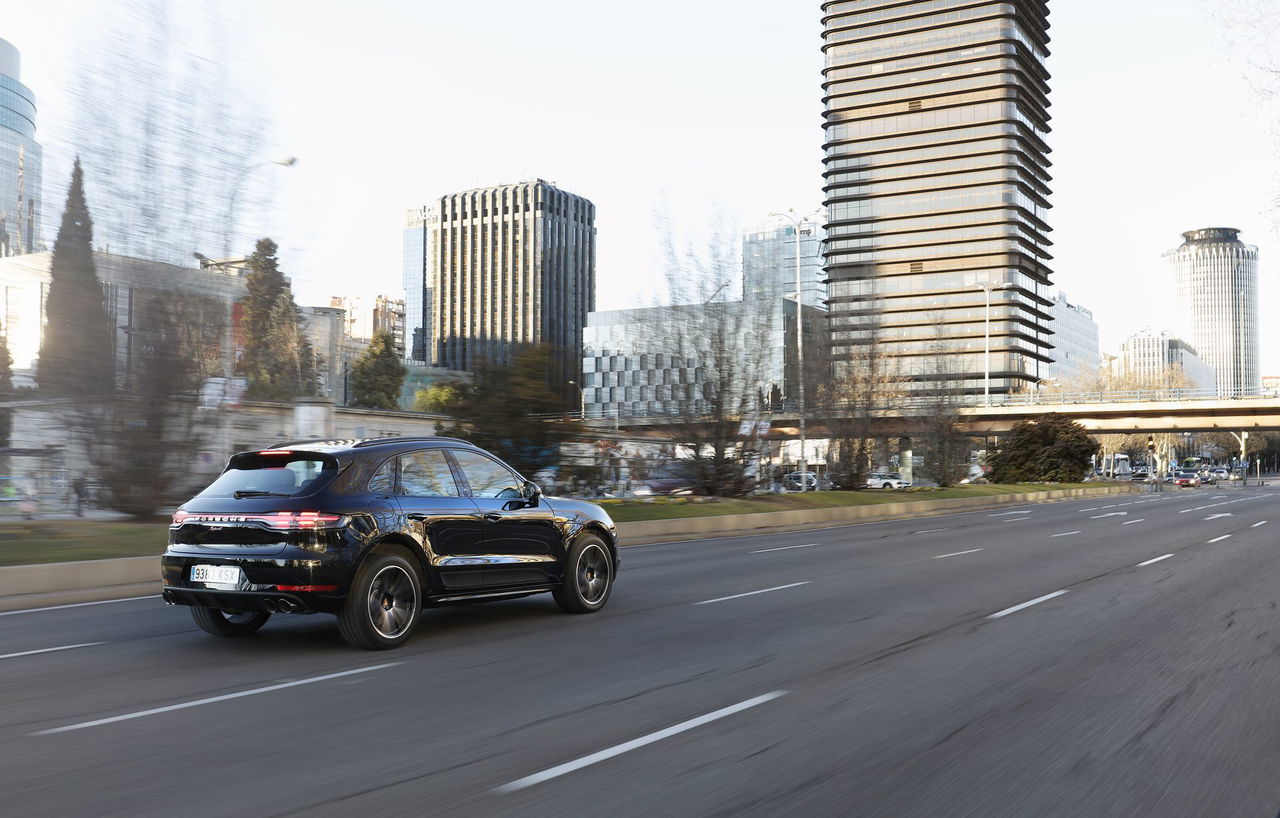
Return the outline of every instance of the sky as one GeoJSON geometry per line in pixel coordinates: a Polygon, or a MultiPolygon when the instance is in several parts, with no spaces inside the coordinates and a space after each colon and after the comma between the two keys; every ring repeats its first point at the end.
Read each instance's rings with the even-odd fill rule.
{"type": "MultiPolygon", "coordinates": [[[[480,5],[430,0],[370,0],[341,6],[301,0],[260,0],[245,5],[236,57],[256,80],[247,91],[271,117],[270,153],[247,161],[297,155],[294,168],[265,167],[277,197],[271,211],[247,214],[280,241],[283,266],[294,282],[299,304],[327,304],[329,296],[400,292],[404,211],[449,192],[540,177],[594,201],[598,215],[598,309],[648,304],[661,277],[655,214],[668,211],[677,231],[697,242],[717,217],[741,228],[764,222],[773,211],[809,212],[821,204],[820,3],[812,0],[656,0],[626,5],[587,0],[495,0],[480,5]]],[[[1147,326],[1172,330],[1172,273],[1162,255],[1179,244],[1182,231],[1207,226],[1233,226],[1260,248],[1263,313],[1280,298],[1279,103],[1257,87],[1268,34],[1280,32],[1269,0],[1050,0],[1054,281],[1073,301],[1092,310],[1101,327],[1103,351],[1115,351],[1126,336],[1147,326]],[[1264,12],[1242,27],[1231,22],[1260,8],[1264,12]]],[[[79,50],[93,46],[95,16],[112,13],[106,0],[0,0],[0,34],[23,52],[23,80],[40,98],[39,139],[56,144],[66,111],[67,68],[79,50]]],[[[1263,322],[1263,374],[1280,375],[1280,322],[1263,322]]],[[[46,170],[46,197],[61,200],[65,182],[54,167],[46,170]]]]}

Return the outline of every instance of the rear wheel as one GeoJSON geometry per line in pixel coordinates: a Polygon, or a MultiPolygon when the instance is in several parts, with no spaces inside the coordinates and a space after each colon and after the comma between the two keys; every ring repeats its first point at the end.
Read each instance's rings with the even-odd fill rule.
{"type": "Polygon", "coordinates": [[[253,633],[262,627],[272,615],[267,612],[248,612],[228,611],[212,608],[193,606],[191,610],[194,621],[206,632],[213,635],[227,637],[245,636],[253,633]]]}
{"type": "Polygon", "coordinates": [[[893,487],[891,483],[885,483],[883,484],[882,489],[892,489],[893,487]]]}
{"type": "Polygon", "coordinates": [[[371,650],[395,648],[408,639],[417,624],[422,605],[421,582],[416,569],[403,555],[389,553],[374,553],[362,564],[338,619],[341,636],[353,647],[371,650]]]}
{"type": "Polygon", "coordinates": [[[610,596],[613,582],[613,560],[606,545],[595,535],[586,535],[578,540],[569,552],[560,586],[553,591],[553,597],[562,610],[571,613],[592,613],[602,608],[610,596]]]}

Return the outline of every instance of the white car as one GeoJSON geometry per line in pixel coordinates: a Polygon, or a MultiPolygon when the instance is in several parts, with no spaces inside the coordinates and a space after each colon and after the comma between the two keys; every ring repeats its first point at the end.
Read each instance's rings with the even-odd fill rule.
{"type": "Polygon", "coordinates": [[[866,484],[866,488],[894,489],[907,488],[911,486],[911,483],[903,479],[900,474],[894,473],[872,473],[867,477],[866,484]]]}

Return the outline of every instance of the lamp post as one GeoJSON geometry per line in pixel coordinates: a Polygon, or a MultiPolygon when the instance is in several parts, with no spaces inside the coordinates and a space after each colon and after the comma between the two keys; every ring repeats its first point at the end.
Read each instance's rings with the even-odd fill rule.
{"type": "Polygon", "coordinates": [[[236,201],[241,188],[248,177],[253,171],[259,168],[274,164],[284,167],[291,167],[298,162],[298,157],[290,156],[282,159],[270,160],[249,164],[242,169],[233,184],[228,199],[223,256],[229,258],[231,251],[232,236],[235,226],[235,217],[236,201]]]}
{"type": "Polygon", "coordinates": [[[1003,290],[1012,289],[1013,285],[1008,282],[994,285],[979,282],[976,286],[984,292],[985,300],[984,364],[984,406],[990,406],[990,375],[991,369],[990,365],[991,347],[991,291],[996,290],[1003,290]]]}
{"type": "Polygon", "coordinates": [[[578,388],[580,395],[580,420],[585,421],[586,417],[585,410],[585,391],[582,385],[575,380],[569,380],[568,383],[578,388]]]}
{"type": "Polygon", "coordinates": [[[805,378],[804,373],[803,340],[803,306],[801,240],[801,221],[792,213],[771,213],[771,217],[785,218],[793,224],[795,241],[796,330],[797,376],[797,392],[799,417],[800,455],[799,459],[801,492],[807,491],[806,434],[805,378]]]}

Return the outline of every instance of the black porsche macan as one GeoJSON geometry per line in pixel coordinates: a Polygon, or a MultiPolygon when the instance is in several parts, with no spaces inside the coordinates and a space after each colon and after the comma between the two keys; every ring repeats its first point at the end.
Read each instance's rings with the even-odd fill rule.
{"type": "Polygon", "coordinates": [[[550,593],[561,608],[570,613],[594,613],[608,601],[618,566],[616,527],[605,511],[591,503],[543,496],[538,486],[483,450],[459,439],[435,437],[334,441],[304,441],[232,456],[223,474],[174,513],[169,532],[169,545],[161,561],[165,601],[190,606],[196,622],[208,633],[224,636],[248,635],[261,627],[273,613],[335,613],[343,637],[353,646],[370,649],[396,648],[414,632],[424,606],[550,593]]]}

